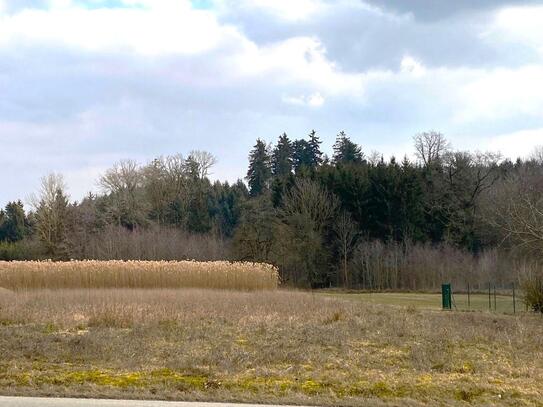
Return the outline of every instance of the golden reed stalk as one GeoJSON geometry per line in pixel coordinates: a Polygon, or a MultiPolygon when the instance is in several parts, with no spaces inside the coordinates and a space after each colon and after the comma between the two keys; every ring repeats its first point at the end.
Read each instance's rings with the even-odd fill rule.
{"type": "Polygon", "coordinates": [[[88,261],[55,262],[51,261],[20,261],[8,262],[0,261],[0,287],[13,290],[36,289],[85,288],[200,288],[254,290],[276,289],[279,283],[278,269],[270,264],[239,262],[218,261],[210,262],[184,261],[88,261]]]}

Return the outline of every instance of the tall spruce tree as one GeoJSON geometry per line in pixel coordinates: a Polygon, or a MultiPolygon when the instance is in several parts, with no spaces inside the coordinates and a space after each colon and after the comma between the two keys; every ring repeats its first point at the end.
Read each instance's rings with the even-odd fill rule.
{"type": "Polygon", "coordinates": [[[15,242],[23,239],[26,231],[26,219],[22,201],[18,201],[16,202],[11,202],[6,205],[5,209],[0,216],[0,240],[6,240],[10,242],[15,242]]]}
{"type": "Polygon", "coordinates": [[[312,168],[315,168],[321,165],[323,161],[323,154],[320,148],[320,145],[322,142],[314,130],[313,129],[309,135],[309,143],[308,141],[310,151],[311,165],[312,168]]]}
{"type": "Polygon", "coordinates": [[[0,209],[0,241],[6,240],[5,239],[5,227],[6,215],[4,211],[5,210],[0,209]]]}
{"type": "Polygon", "coordinates": [[[285,132],[279,138],[278,142],[272,153],[272,175],[275,177],[284,178],[292,173],[293,165],[293,147],[292,143],[285,132]]]}
{"type": "Polygon", "coordinates": [[[271,174],[271,159],[268,147],[264,141],[260,139],[258,139],[249,156],[249,167],[246,178],[248,182],[250,194],[251,197],[255,197],[260,195],[269,189],[271,174]]]}
{"type": "Polygon", "coordinates": [[[211,212],[210,214],[211,186],[208,178],[195,178],[190,181],[189,192],[188,210],[187,221],[187,228],[189,232],[196,233],[206,233],[210,232],[212,225],[211,212]]]}
{"type": "Polygon", "coordinates": [[[305,169],[313,170],[323,163],[323,154],[320,148],[321,142],[314,129],[309,135],[309,140],[296,140],[293,144],[293,161],[295,172],[298,173],[305,169]]]}
{"type": "Polygon", "coordinates": [[[240,222],[242,213],[243,207],[248,195],[248,191],[246,186],[240,179],[238,182],[232,185],[227,182],[223,183],[216,181],[213,185],[213,205],[212,212],[214,224],[221,237],[232,237],[235,230],[240,222]]]}
{"type": "Polygon", "coordinates": [[[338,164],[339,163],[344,164],[353,163],[355,164],[363,162],[363,154],[360,146],[353,142],[349,138],[343,130],[337,136],[336,141],[333,147],[334,152],[333,159],[334,163],[338,164]]]}
{"type": "Polygon", "coordinates": [[[309,168],[311,165],[311,157],[309,144],[306,140],[300,139],[302,140],[295,140],[293,143],[293,163],[294,169],[297,174],[304,168],[309,168]]]}

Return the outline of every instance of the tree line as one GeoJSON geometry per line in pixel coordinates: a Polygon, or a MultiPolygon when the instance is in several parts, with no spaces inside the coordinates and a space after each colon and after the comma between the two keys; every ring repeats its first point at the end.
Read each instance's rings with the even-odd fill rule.
{"type": "Polygon", "coordinates": [[[441,133],[430,131],[414,136],[415,160],[392,157],[388,159],[377,153],[367,153],[343,131],[338,134],[330,157],[324,154],[318,134],[313,130],[305,138],[293,139],[283,133],[273,145],[259,138],[249,153],[247,177],[234,183],[211,181],[209,175],[217,159],[207,152],[193,151],[186,158],[182,154],[157,158],[143,165],[130,160],[120,161],[99,178],[100,194],[90,194],[78,202],[70,202],[62,176],[51,174],[43,178],[40,190],[27,211],[21,201],[10,202],[0,213],[0,259],[41,259],[223,259],[270,262],[279,266],[283,283],[298,286],[324,287],[337,286],[378,289],[433,289],[445,280],[482,285],[491,280],[507,284],[515,280],[521,264],[538,262],[543,246],[543,150],[539,149],[529,159],[510,161],[497,154],[455,150],[441,133]]]}

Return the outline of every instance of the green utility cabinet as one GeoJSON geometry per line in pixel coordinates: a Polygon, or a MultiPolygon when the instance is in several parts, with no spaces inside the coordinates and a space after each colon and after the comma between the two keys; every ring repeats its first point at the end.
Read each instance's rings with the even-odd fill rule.
{"type": "Polygon", "coordinates": [[[442,284],[442,308],[444,309],[448,309],[448,310],[452,309],[452,295],[451,284],[442,284]]]}

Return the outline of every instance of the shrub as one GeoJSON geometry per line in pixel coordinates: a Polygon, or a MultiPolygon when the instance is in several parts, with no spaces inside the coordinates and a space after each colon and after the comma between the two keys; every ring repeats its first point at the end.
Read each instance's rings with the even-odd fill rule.
{"type": "Polygon", "coordinates": [[[539,312],[543,313],[543,276],[539,275],[533,275],[529,277],[524,279],[522,286],[524,293],[524,299],[527,306],[535,312],[539,312]]]}
{"type": "Polygon", "coordinates": [[[35,240],[29,239],[25,239],[17,242],[0,241],[0,260],[10,261],[13,260],[27,260],[39,258],[43,255],[39,243],[35,240]]]}

